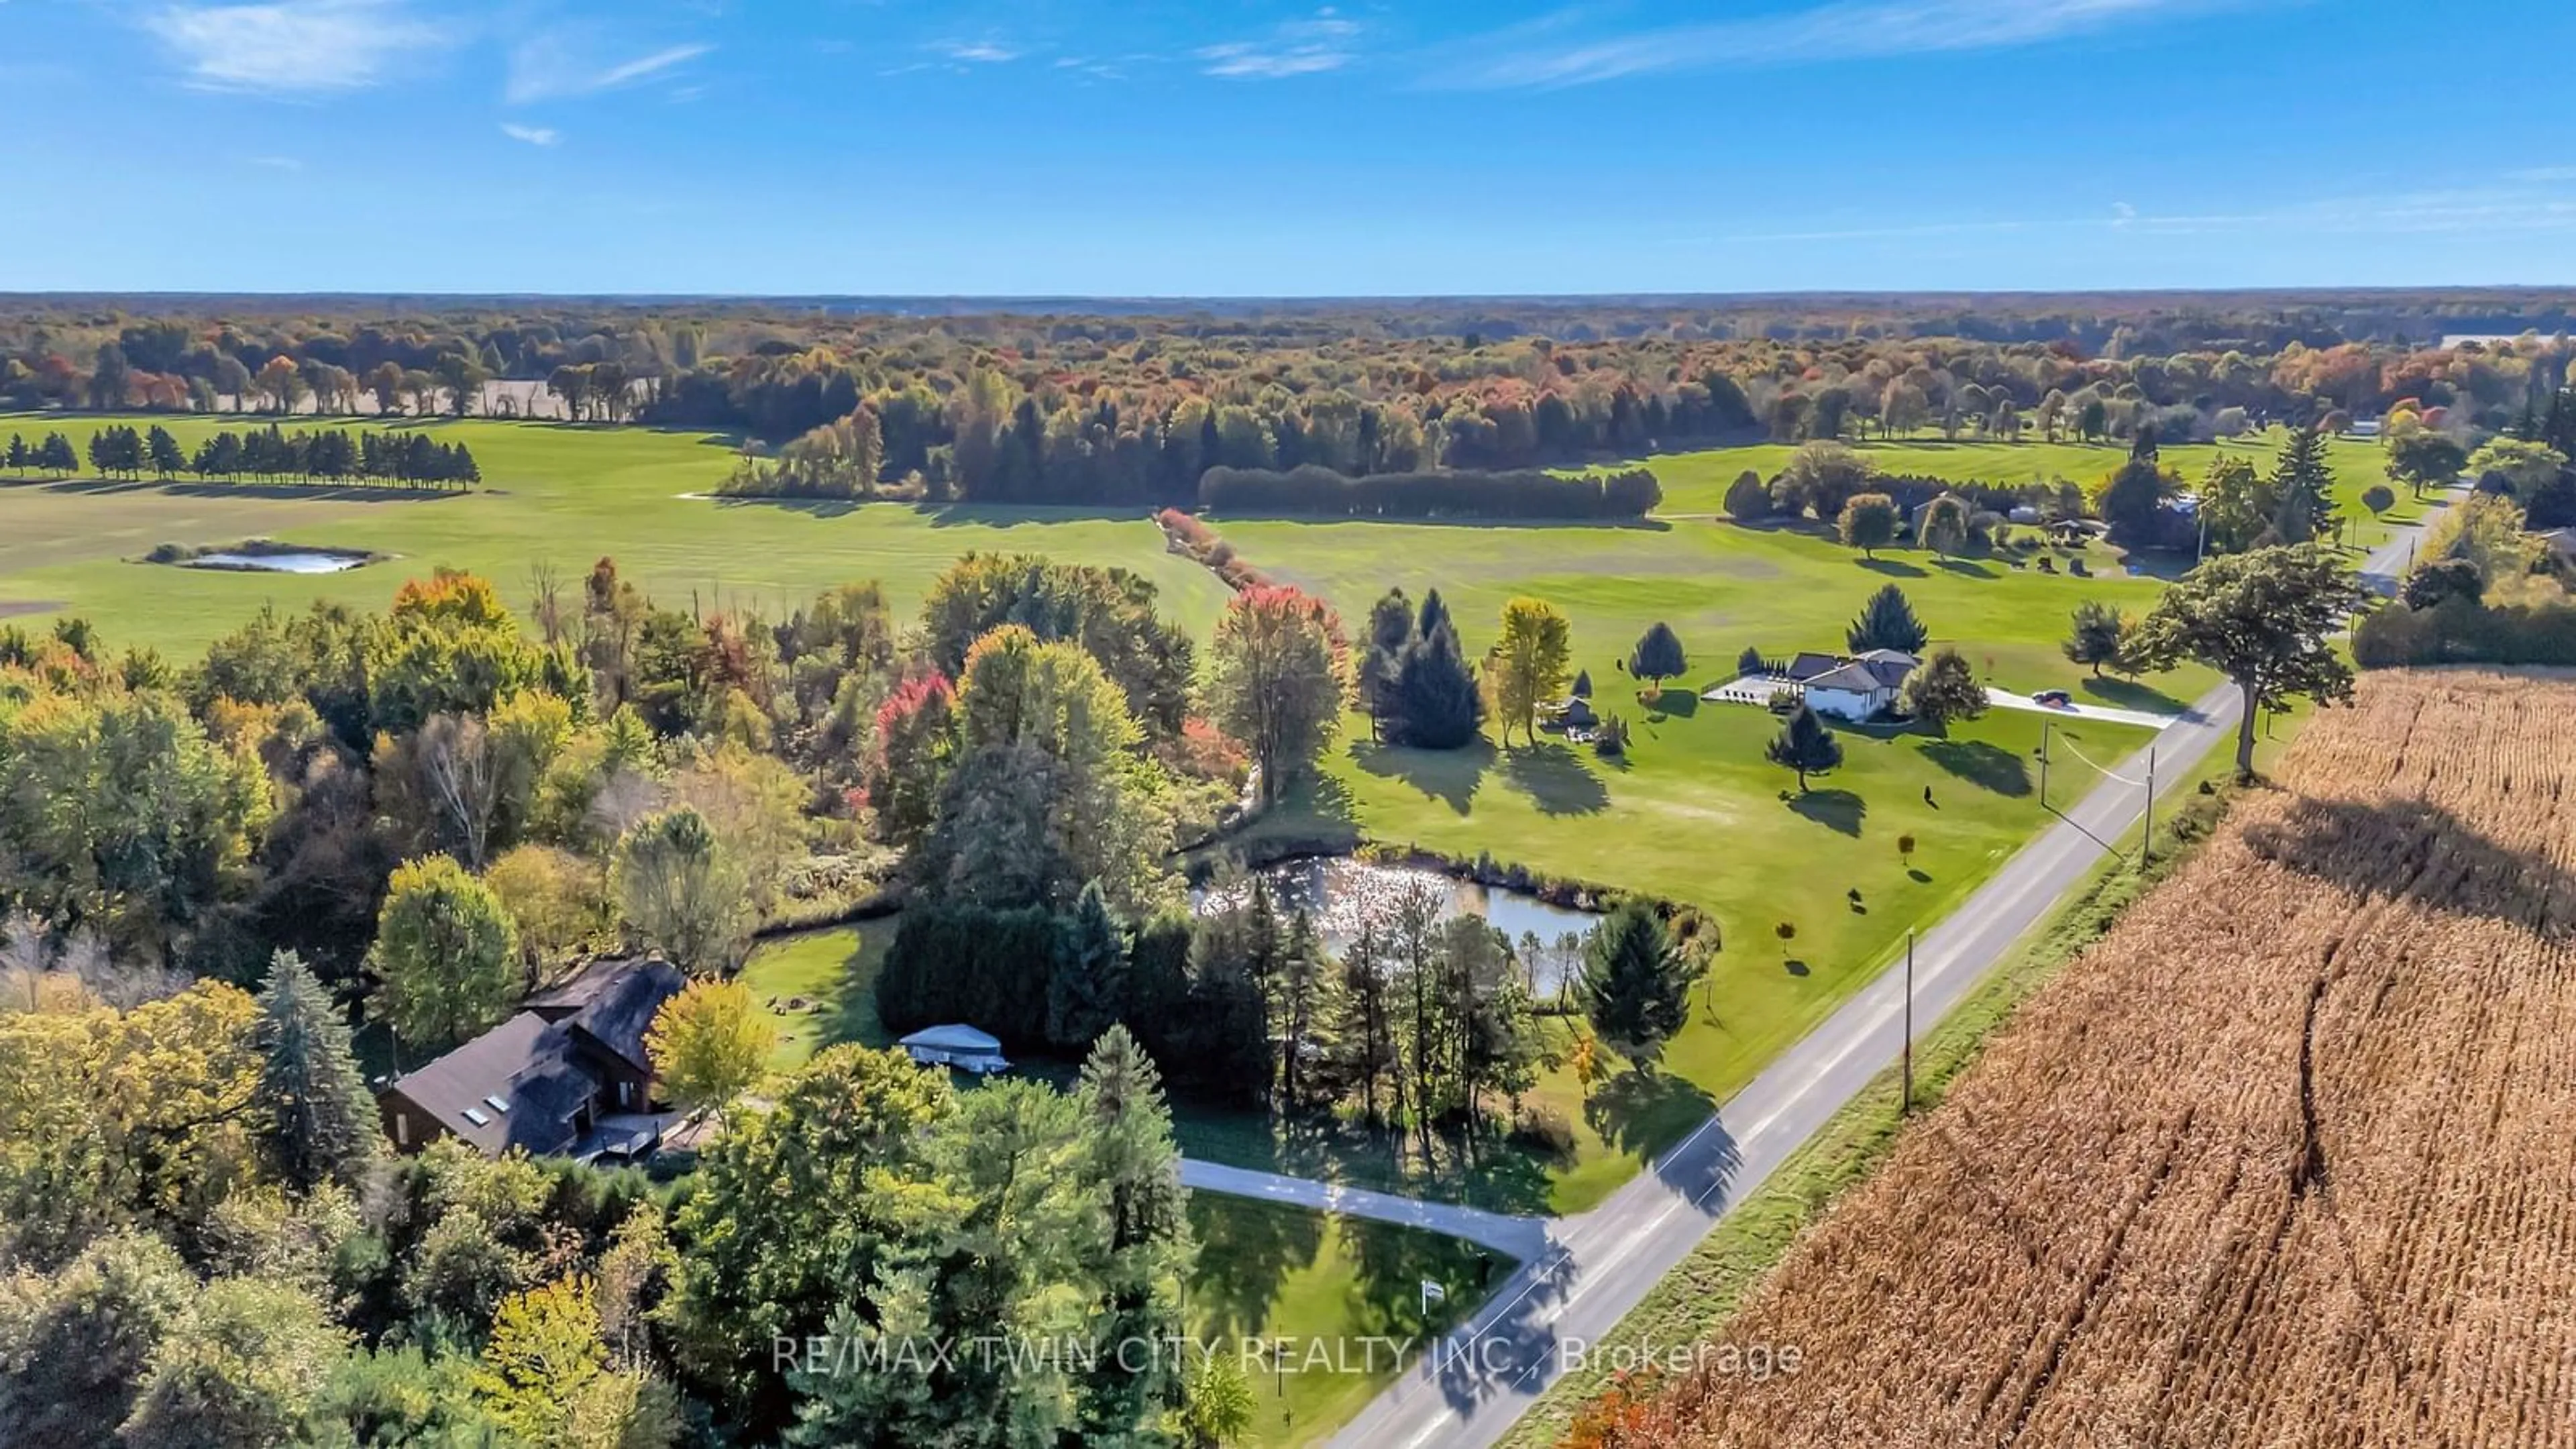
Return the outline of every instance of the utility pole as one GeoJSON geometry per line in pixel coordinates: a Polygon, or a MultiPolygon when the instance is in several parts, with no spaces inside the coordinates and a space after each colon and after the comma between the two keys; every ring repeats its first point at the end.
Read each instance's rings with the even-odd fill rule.
{"type": "Polygon", "coordinates": [[[2044,810],[2047,806],[2047,788],[2050,757],[2049,744],[2053,720],[2043,720],[2043,737],[2038,753],[2040,765],[2039,803],[2044,810]]]}
{"type": "Polygon", "coordinates": [[[2147,754],[2146,777],[2146,790],[2141,847],[2141,870],[2152,860],[2153,810],[2156,792],[2155,783],[2155,749],[2151,743],[2147,754]]]}
{"type": "Polygon", "coordinates": [[[1902,1067],[1900,1117],[1910,1116],[1913,1077],[1911,1056],[1912,1042],[1912,1007],[1914,992],[1913,976],[1915,933],[1909,928],[1905,961],[1904,990],[1902,1067]]]}

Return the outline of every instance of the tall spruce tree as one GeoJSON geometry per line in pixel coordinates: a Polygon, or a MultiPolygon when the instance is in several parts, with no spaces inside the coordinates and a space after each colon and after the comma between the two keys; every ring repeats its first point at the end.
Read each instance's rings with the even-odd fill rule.
{"type": "Polygon", "coordinates": [[[378,1115],[352,1051],[349,1026],[296,952],[281,950],[273,957],[269,980],[260,993],[256,1040],[262,1056],[258,1101],[263,1116],[260,1131],[266,1153],[281,1178],[303,1193],[330,1179],[353,1186],[374,1154],[381,1135],[378,1115]]]}
{"type": "Polygon", "coordinates": [[[1588,943],[1579,993],[1593,1031],[1643,1071],[1650,1073],[1664,1045],[1687,1021],[1687,992],[1695,974],[1689,959],[1675,946],[1663,921],[1649,907],[1632,902],[1622,905],[1598,926],[1588,943]]]}
{"type": "Polygon", "coordinates": [[[1477,737],[1485,716],[1485,702],[1472,666],[1467,661],[1445,608],[1434,591],[1426,600],[1421,617],[1427,621],[1406,646],[1395,670],[1388,733],[1391,742],[1423,749],[1457,749],[1477,737]]]}
{"type": "Polygon", "coordinates": [[[1928,641],[1928,632],[1901,589],[1890,582],[1871,595],[1862,612],[1847,629],[1847,644],[1855,654],[1880,649],[1891,649],[1918,655],[1928,641]]]}
{"type": "Polygon", "coordinates": [[[1373,739],[1385,739],[1384,726],[1391,709],[1394,682],[1401,656],[1415,635],[1414,608],[1400,587],[1391,589],[1371,607],[1367,646],[1359,667],[1359,692],[1362,705],[1370,713],[1373,739]]]}
{"type": "Polygon", "coordinates": [[[1156,1065],[1123,1026],[1112,1025],[1094,1042],[1083,1067],[1078,1095],[1085,1121],[1082,1170],[1092,1196],[1104,1206],[1108,1225],[1093,1336],[1104,1348],[1098,1363],[1077,1387],[1076,1420],[1084,1443],[1142,1442],[1132,1438],[1182,1402],[1182,1381],[1174,1354],[1135,1350],[1177,1342],[1184,1329],[1177,1292],[1193,1256],[1178,1154],[1156,1065]]]}
{"type": "Polygon", "coordinates": [[[1127,951],[1125,935],[1096,880],[1085,885],[1072,917],[1065,924],[1062,942],[1047,983],[1047,1036],[1058,1047],[1083,1050],[1118,1021],[1124,1004],[1127,951]]]}
{"type": "Polygon", "coordinates": [[[2273,481],[2277,507],[2273,528],[2284,543],[2305,543],[2333,529],[2334,506],[2330,495],[2335,480],[2327,461],[2326,440],[2321,431],[2302,428],[2291,431],[2276,463],[2273,481]]]}
{"type": "Polygon", "coordinates": [[[1801,703],[1785,722],[1781,731],[1767,748],[1767,758],[1774,763],[1796,771],[1800,794],[1806,792],[1809,774],[1831,770],[1842,763],[1842,749],[1830,730],[1810,706],[1801,703]]]}

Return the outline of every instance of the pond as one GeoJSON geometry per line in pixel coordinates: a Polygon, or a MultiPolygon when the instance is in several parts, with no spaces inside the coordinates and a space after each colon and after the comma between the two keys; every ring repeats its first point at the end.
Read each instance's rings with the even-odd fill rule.
{"type": "Polygon", "coordinates": [[[257,552],[220,551],[201,554],[187,561],[186,566],[204,569],[269,572],[310,575],[334,573],[353,569],[370,561],[366,554],[308,550],[301,551],[257,552]]]}
{"type": "MultiPolygon", "coordinates": [[[[1544,945],[1531,967],[1533,994],[1551,997],[1579,966],[1580,954],[1556,950],[1561,935],[1586,936],[1601,917],[1596,913],[1556,906],[1528,893],[1459,880],[1428,868],[1372,863],[1349,857],[1320,857],[1280,864],[1259,872],[1283,912],[1302,908],[1310,913],[1327,948],[1337,951],[1346,946],[1366,913],[1388,909],[1403,891],[1425,886],[1439,894],[1444,917],[1479,914],[1518,946],[1525,934],[1535,934],[1544,945]]],[[[1203,889],[1193,892],[1193,906],[1204,912],[1224,904],[1203,889]]]]}

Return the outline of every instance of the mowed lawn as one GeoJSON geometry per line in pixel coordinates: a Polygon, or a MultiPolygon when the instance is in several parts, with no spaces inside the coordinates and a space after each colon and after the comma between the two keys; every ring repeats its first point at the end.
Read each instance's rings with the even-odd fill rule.
{"type": "Polygon", "coordinates": [[[1454,1238],[1400,1226],[1196,1192],[1187,1208],[1199,1258],[1186,1292],[1185,1319],[1199,1349],[1232,1355],[1244,1367],[1256,1400],[1251,1430],[1236,1444],[1283,1449],[1322,1441],[1375,1396],[1429,1343],[1470,1313],[1513,1270],[1513,1261],[1454,1238]],[[1446,1297],[1424,1311],[1425,1281],[1440,1284],[1446,1297]]]}
{"type": "Polygon", "coordinates": [[[895,933],[896,921],[886,918],[850,925],[794,933],[760,943],[739,975],[771,1018],[776,1037],[768,1064],[773,1072],[786,1073],[801,1067],[823,1047],[847,1043],[883,1048],[894,1041],[879,1019],[874,996],[874,980],[895,933]]]}
{"type": "MultiPolygon", "coordinates": [[[[1951,440],[1921,435],[1853,445],[1885,472],[2009,486],[2063,479],[2088,487],[2118,467],[2129,456],[2126,442],[2100,444],[1951,440]]],[[[2388,479],[2382,447],[2376,440],[2339,436],[2328,441],[2328,462],[2336,477],[2335,499],[2341,512],[2353,521],[2345,541],[2364,548],[2385,541],[2390,526],[2414,521],[2420,508],[2407,488],[2388,479]],[[2374,484],[2388,484],[2398,500],[2385,516],[2374,517],[2361,502],[2361,495],[2374,484]]],[[[1722,514],[1724,493],[1747,468],[1768,479],[1779,473],[1795,450],[1794,445],[1762,444],[1656,456],[1638,461],[1654,472],[1665,494],[1661,511],[1672,516],[1722,514]]],[[[2187,487],[2196,487],[2219,456],[2245,457],[2267,473],[2286,435],[2279,429],[2218,443],[2168,445],[2159,450],[2163,462],[2180,473],[2187,487]]]]}
{"type": "MultiPolygon", "coordinates": [[[[381,609],[404,578],[446,565],[485,574],[523,608],[532,564],[550,564],[569,591],[602,555],[670,608],[756,607],[776,618],[830,585],[875,578],[908,615],[931,580],[965,551],[1026,551],[1137,570],[1156,582],[1166,611],[1206,634],[1227,594],[1207,571],[1168,552],[1146,512],[725,502],[681,496],[713,489],[732,467],[732,440],[693,432],[466,419],[422,424],[434,437],[468,443],[487,480],[482,491],[447,496],[244,484],[17,480],[0,471],[0,613],[87,615],[115,646],[141,642],[186,657],[270,600],[295,611],[316,597],[381,609]],[[395,554],[395,560],[336,575],[312,577],[203,571],[131,562],[159,543],[222,544],[256,536],[395,554]]],[[[79,447],[111,417],[0,414],[0,437],[60,430],[79,447]]],[[[161,422],[187,447],[219,428],[265,425],[259,418],[129,417],[137,427],[161,422]]]]}
{"type": "MultiPolygon", "coordinates": [[[[1527,593],[1564,608],[1597,705],[1631,721],[1632,751],[1617,764],[1551,740],[1426,753],[1371,745],[1364,716],[1350,716],[1319,783],[1254,828],[1285,840],[1363,838],[1418,845],[1700,905],[1720,922],[1724,949],[1657,1081],[1623,1080],[1586,1103],[1569,1076],[1553,1076],[1538,1095],[1576,1124],[1577,1158],[1554,1171],[1543,1203],[1486,1170],[1431,1184],[1433,1190],[1523,1211],[1589,1207],[1827,1014],[1901,946],[1906,930],[1936,921],[2046,824],[2036,756],[2046,715],[1998,709],[1941,737],[1880,729],[1842,729],[1845,763],[1798,794],[1792,774],[1764,759],[1779,721],[1760,707],[1699,702],[1700,690],[1733,676],[1736,655],[1749,644],[1769,655],[1844,648],[1844,629],[1869,594],[1890,580],[1904,588],[1937,643],[1956,643],[1980,674],[2017,693],[2064,686],[2085,702],[2176,711],[2216,682],[2200,669],[2135,683],[2092,679],[2058,649],[2074,605],[2095,598],[2143,613],[2163,586],[2147,579],[2074,579],[1978,561],[1947,565],[1904,549],[1870,562],[1814,534],[1690,518],[1633,528],[1481,527],[1218,519],[1220,533],[1266,572],[1329,596],[1354,628],[1386,586],[1442,590],[1472,655],[1490,645],[1503,601],[1527,593]],[[1672,624],[1689,650],[1691,669],[1651,705],[1621,666],[1638,636],[1657,619],[1672,624]]],[[[2082,756],[2113,767],[2150,737],[2139,727],[2058,720],[2049,800],[2062,803],[2101,779],[2082,756]]],[[[1301,1155],[1230,1132],[1208,1135],[1214,1154],[1298,1162],[1301,1155]]],[[[1388,1161],[1353,1159],[1358,1174],[1382,1180],[1395,1171],[1388,1161]]]]}

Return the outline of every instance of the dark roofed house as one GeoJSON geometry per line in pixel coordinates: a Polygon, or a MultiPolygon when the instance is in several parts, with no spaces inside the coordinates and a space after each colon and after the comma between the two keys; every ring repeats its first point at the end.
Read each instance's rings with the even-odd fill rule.
{"type": "Polygon", "coordinates": [[[1836,655],[1802,651],[1789,662],[1788,676],[1792,681],[1803,684],[1841,668],[1844,661],[1836,655]]]}
{"type": "Polygon", "coordinates": [[[414,1151],[440,1136],[457,1136],[493,1157],[514,1146],[533,1154],[569,1153],[604,1116],[647,1112],[655,1083],[642,1039],[656,1011],[686,984],[683,975],[666,961],[648,959],[597,963],[571,982],[530,999],[526,1010],[391,1084],[378,1098],[385,1127],[399,1150],[414,1151]]]}

